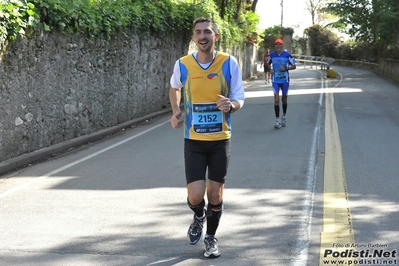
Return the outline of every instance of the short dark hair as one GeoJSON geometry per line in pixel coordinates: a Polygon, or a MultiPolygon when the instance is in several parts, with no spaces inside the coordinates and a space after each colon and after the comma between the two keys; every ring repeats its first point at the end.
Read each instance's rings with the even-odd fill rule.
{"type": "Polygon", "coordinates": [[[216,24],[214,23],[212,19],[204,17],[200,17],[196,19],[195,19],[193,23],[193,29],[195,29],[196,24],[200,23],[207,22],[211,23],[211,27],[215,34],[219,34],[218,28],[216,24]]]}

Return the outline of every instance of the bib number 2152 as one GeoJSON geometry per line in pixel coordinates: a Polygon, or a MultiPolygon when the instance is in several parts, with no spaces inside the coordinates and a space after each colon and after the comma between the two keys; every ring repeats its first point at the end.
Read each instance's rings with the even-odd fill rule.
{"type": "Polygon", "coordinates": [[[193,123],[194,131],[198,133],[217,133],[223,131],[223,113],[217,108],[216,103],[203,103],[199,104],[193,104],[193,123]]]}

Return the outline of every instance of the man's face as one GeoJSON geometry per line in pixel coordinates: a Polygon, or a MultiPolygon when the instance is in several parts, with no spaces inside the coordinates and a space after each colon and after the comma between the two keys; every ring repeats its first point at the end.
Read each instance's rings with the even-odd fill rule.
{"type": "Polygon", "coordinates": [[[199,50],[203,52],[210,52],[214,47],[214,43],[219,40],[219,34],[215,34],[212,28],[212,27],[211,23],[207,22],[202,22],[196,24],[194,29],[193,40],[196,44],[199,50]]]}
{"type": "Polygon", "coordinates": [[[283,51],[283,44],[279,42],[275,43],[275,48],[278,53],[279,53],[283,51]]]}

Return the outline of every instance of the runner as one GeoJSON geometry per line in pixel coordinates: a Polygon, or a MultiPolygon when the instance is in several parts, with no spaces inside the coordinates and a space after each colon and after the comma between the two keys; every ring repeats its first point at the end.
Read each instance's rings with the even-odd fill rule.
{"type": "Polygon", "coordinates": [[[270,51],[268,48],[267,51],[264,55],[260,66],[262,68],[263,65],[264,70],[265,84],[268,84],[270,80],[271,73],[270,72],[270,65],[267,63],[270,55],[270,51]]]}
{"type": "Polygon", "coordinates": [[[244,91],[241,71],[235,57],[215,50],[215,44],[220,38],[217,27],[213,21],[207,18],[197,18],[193,24],[194,30],[192,40],[196,43],[197,51],[192,54],[183,57],[176,61],[171,79],[171,87],[169,95],[173,113],[170,121],[173,128],[184,127],[184,151],[185,169],[188,195],[187,200],[188,205],[194,213],[193,220],[187,232],[189,243],[195,245],[201,241],[203,234],[203,226],[206,220],[205,249],[204,256],[208,258],[220,257],[221,253],[218,246],[218,241],[215,236],[223,210],[223,194],[230,155],[231,114],[241,108],[244,103],[244,91]],[[181,89],[184,85],[184,121],[180,110],[181,89]],[[205,192],[208,202],[207,209],[205,205],[205,192]],[[208,173],[208,177],[206,181],[206,173],[208,173]]]}
{"type": "Polygon", "coordinates": [[[271,67],[272,84],[274,95],[274,106],[276,121],[274,128],[278,129],[286,126],[286,120],[287,104],[288,92],[290,83],[289,70],[293,70],[296,69],[296,61],[289,52],[283,49],[284,41],[278,38],[275,42],[275,48],[276,50],[271,53],[267,63],[272,66],[271,67]],[[282,98],[283,116],[280,122],[280,107],[279,92],[281,88],[282,94],[282,98]]]}

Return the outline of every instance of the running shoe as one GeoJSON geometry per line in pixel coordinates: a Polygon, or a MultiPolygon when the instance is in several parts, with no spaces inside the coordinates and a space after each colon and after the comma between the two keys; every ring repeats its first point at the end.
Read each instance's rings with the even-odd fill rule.
{"type": "Polygon", "coordinates": [[[285,127],[286,125],[286,117],[282,117],[282,119],[281,123],[282,127],[285,127]]]}
{"type": "Polygon", "coordinates": [[[274,126],[275,129],[280,129],[281,128],[281,124],[280,121],[276,121],[276,124],[274,126]]]}
{"type": "Polygon", "coordinates": [[[204,256],[207,258],[216,258],[220,256],[221,254],[221,253],[218,248],[218,240],[213,236],[208,236],[210,237],[206,237],[204,241],[205,245],[205,251],[204,256]]]}
{"type": "Polygon", "coordinates": [[[203,234],[203,225],[206,219],[206,208],[204,208],[204,216],[203,218],[199,218],[194,214],[193,222],[191,224],[188,230],[187,235],[189,242],[191,245],[195,245],[202,240],[203,234]]]}

